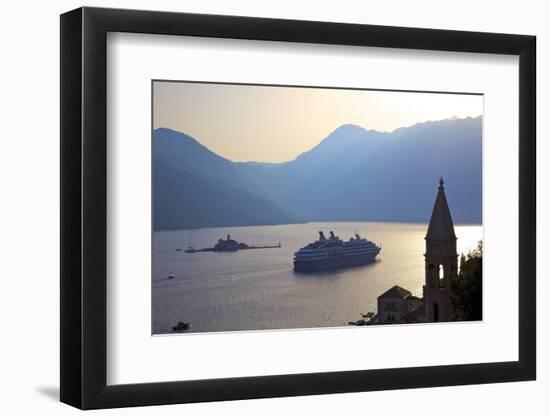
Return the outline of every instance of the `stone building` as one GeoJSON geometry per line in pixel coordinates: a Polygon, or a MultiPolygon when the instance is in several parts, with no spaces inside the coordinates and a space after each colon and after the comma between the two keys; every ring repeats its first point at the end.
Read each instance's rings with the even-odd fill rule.
{"type": "Polygon", "coordinates": [[[458,267],[458,256],[456,246],[457,239],[455,233],[453,223],[444,190],[444,183],[441,177],[428,229],[425,239],[426,246],[425,259],[425,284],[423,288],[425,322],[449,321],[452,316],[452,304],[449,297],[450,293],[450,282],[457,277],[458,267]]]}
{"type": "Polygon", "coordinates": [[[411,292],[397,285],[396,285],[378,297],[377,302],[378,313],[377,318],[378,323],[383,324],[402,323],[404,318],[417,309],[422,305],[422,299],[412,295],[411,292]]]}

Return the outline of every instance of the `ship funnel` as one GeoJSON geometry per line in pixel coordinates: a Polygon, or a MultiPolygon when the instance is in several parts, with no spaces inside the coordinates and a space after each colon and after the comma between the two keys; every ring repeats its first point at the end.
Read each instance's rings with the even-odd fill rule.
{"type": "Polygon", "coordinates": [[[319,240],[323,241],[327,239],[325,237],[323,231],[319,231],[319,240]]]}
{"type": "Polygon", "coordinates": [[[330,231],[330,237],[334,239],[335,237],[334,232],[332,231],[330,231]]]}

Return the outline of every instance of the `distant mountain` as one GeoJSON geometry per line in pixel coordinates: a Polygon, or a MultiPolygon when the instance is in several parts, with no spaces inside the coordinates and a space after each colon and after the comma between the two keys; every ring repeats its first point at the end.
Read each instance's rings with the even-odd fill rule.
{"type": "MultiPolygon", "coordinates": [[[[200,186],[210,190],[213,185],[212,196],[223,194],[228,201],[237,198],[231,193],[242,192],[260,199],[263,205],[269,203],[274,212],[264,209],[265,214],[275,223],[286,223],[285,217],[309,221],[367,220],[380,221],[428,222],[439,177],[443,176],[446,184],[447,196],[455,223],[480,223],[482,196],[482,118],[478,117],[420,123],[410,127],[398,129],[390,133],[368,130],[355,125],[340,126],[311,150],[300,155],[294,160],[280,164],[254,162],[234,163],[213,153],[189,136],[166,129],[157,129],[154,134],[154,156],[168,166],[184,171],[187,179],[192,175],[208,183],[200,186]]],[[[196,223],[192,214],[199,202],[189,194],[185,202],[173,203],[173,207],[186,206],[179,214],[187,219],[184,227],[182,218],[166,228],[190,227],[196,223]]],[[[166,187],[165,192],[173,194],[184,186],[173,181],[169,184],[161,181],[154,190],[166,187]]],[[[267,224],[254,219],[251,212],[243,224],[267,224]]],[[[205,197],[200,206],[209,206],[216,203],[205,197]]],[[[231,215],[219,220],[226,225],[231,215]]],[[[246,212],[241,207],[237,212],[246,212]]]]}
{"type": "Polygon", "coordinates": [[[165,230],[225,226],[264,225],[297,222],[292,216],[268,200],[238,187],[248,187],[248,183],[235,170],[231,162],[217,156],[188,136],[164,128],[154,131],[153,158],[153,186],[154,230],[165,230]]]}
{"type": "Polygon", "coordinates": [[[153,157],[174,168],[183,170],[207,181],[214,183],[223,183],[236,188],[250,190],[248,191],[258,193],[262,191],[254,188],[256,186],[240,173],[234,163],[212,152],[193,138],[185,134],[170,129],[162,128],[154,130],[153,147],[153,157]]]}
{"type": "MultiPolygon", "coordinates": [[[[345,125],[338,128],[311,150],[300,155],[295,160],[280,164],[237,163],[238,169],[260,188],[268,191],[267,197],[301,217],[310,220],[325,220],[324,216],[318,216],[332,204],[330,198],[339,189],[352,181],[362,184],[364,179],[358,178],[355,174],[360,167],[374,154],[379,146],[383,146],[388,134],[375,131],[370,131],[354,125],[345,125]]],[[[340,200],[337,205],[341,207],[334,213],[335,217],[329,220],[348,220],[341,217],[344,201],[340,200]]],[[[350,197],[346,196],[345,200],[349,201],[350,197]]]]}

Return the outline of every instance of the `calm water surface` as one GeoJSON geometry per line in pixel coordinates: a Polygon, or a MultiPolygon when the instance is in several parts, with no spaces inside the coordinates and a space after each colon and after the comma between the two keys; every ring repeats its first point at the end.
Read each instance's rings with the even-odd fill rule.
{"type": "MultiPolygon", "coordinates": [[[[360,222],[333,222],[290,225],[240,227],[154,232],[153,241],[153,334],[169,333],[178,320],[191,322],[191,332],[199,332],[320,327],[335,327],[360,318],[361,313],[376,310],[376,297],[397,283],[420,297],[424,280],[424,241],[427,225],[414,224],[360,222]],[[383,248],[376,262],[370,265],[334,271],[305,274],[293,272],[293,253],[318,237],[318,230],[333,231],[345,241],[356,231],[383,248]],[[282,248],[241,251],[230,253],[211,252],[188,254],[176,248],[186,249],[191,235],[191,244],[196,248],[210,247],[229,233],[234,240],[252,245],[272,245],[281,242],[282,248]],[[172,274],[176,277],[167,279],[172,274]]],[[[459,226],[455,227],[459,254],[473,248],[482,237],[482,225],[459,226]]]]}

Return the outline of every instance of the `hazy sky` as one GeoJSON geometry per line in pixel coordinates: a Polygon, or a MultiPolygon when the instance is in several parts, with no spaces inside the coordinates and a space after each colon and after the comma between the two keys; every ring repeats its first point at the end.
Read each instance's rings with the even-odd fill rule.
{"type": "Polygon", "coordinates": [[[153,82],[153,128],[165,127],[186,133],[217,154],[233,161],[281,162],[291,160],[314,147],[340,125],[352,123],[368,129],[388,131],[426,121],[458,117],[478,116],[483,114],[483,97],[476,95],[440,94],[381,91],[230,85],[175,82],[153,82]]]}

